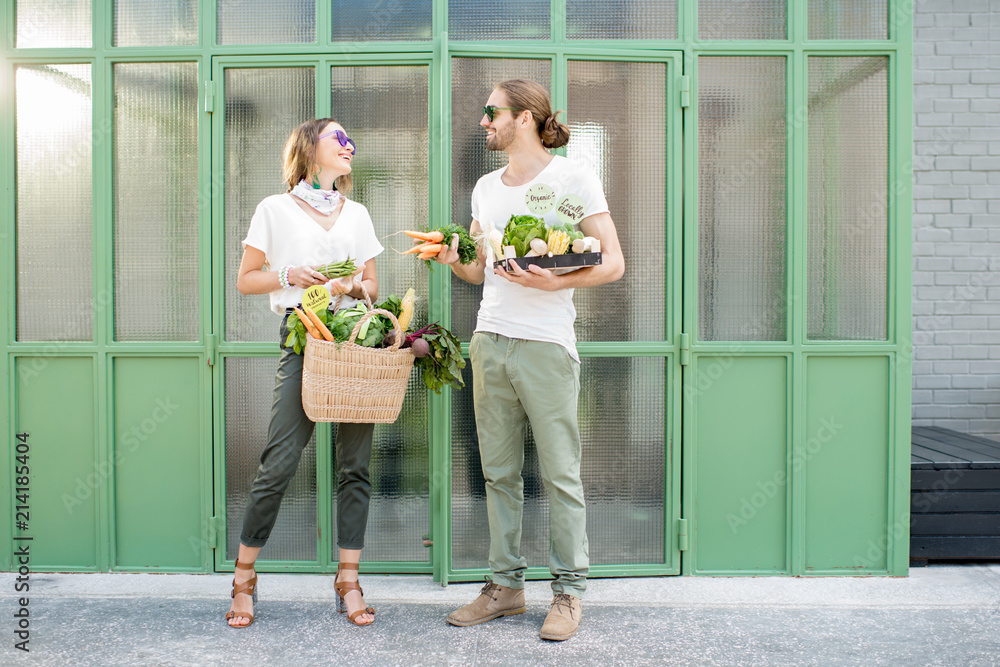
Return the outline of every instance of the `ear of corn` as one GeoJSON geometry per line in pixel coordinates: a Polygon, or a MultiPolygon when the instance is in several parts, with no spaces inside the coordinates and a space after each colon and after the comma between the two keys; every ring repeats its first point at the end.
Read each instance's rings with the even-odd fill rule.
{"type": "Polygon", "coordinates": [[[550,229],[547,240],[548,251],[555,255],[566,254],[570,243],[570,237],[566,232],[558,229],[550,229]]]}
{"type": "Polygon", "coordinates": [[[401,308],[400,315],[397,319],[400,331],[405,334],[412,318],[414,312],[415,290],[410,287],[405,294],[401,302],[401,308]]]}
{"type": "Polygon", "coordinates": [[[502,248],[502,240],[503,236],[502,233],[494,228],[491,228],[488,237],[489,242],[493,250],[494,256],[494,262],[503,259],[504,255],[502,248]]]}

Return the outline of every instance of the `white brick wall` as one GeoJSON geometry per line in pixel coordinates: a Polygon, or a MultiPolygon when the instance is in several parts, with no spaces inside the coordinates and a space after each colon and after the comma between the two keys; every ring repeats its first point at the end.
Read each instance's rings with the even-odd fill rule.
{"type": "Polygon", "coordinates": [[[1000,440],[1000,0],[914,0],[914,178],[913,425],[939,425],[1000,440]]]}

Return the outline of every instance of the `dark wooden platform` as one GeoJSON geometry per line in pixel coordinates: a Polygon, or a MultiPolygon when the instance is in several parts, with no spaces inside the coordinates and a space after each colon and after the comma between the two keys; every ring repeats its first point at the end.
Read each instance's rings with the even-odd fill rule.
{"type": "Polygon", "coordinates": [[[1000,560],[1000,442],[937,427],[913,427],[912,432],[911,471],[911,565],[924,565],[928,560],[1000,560]]]}

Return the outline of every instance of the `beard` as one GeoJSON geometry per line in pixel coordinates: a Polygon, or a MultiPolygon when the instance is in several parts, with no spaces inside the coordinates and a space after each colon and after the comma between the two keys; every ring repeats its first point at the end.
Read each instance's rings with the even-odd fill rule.
{"type": "Polygon", "coordinates": [[[514,141],[516,132],[513,126],[508,126],[498,129],[493,136],[487,138],[486,146],[487,150],[494,151],[505,151],[514,141]]]}

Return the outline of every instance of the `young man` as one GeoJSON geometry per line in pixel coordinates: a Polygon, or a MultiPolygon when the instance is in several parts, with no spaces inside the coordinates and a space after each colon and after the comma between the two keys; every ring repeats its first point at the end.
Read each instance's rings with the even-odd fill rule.
{"type": "Polygon", "coordinates": [[[577,222],[584,234],[600,239],[603,264],[559,275],[532,265],[527,272],[514,264],[509,272],[493,268],[493,250],[470,265],[458,264],[457,240],[436,258],[468,283],[485,283],[476,329],[470,343],[476,421],[486,490],[491,541],[489,559],[493,577],[476,600],[448,616],[452,625],[466,626],[525,611],[523,586],[526,560],[519,554],[523,500],[524,421],[530,421],[549,502],[553,602],[540,634],[543,639],[566,640],[576,633],[582,612],[581,603],[589,568],[585,505],[580,474],[581,447],[577,418],[580,364],[575,344],[573,289],[610,283],[624,275],[624,260],[600,181],[587,168],[546,150],[567,144],[570,130],[555,119],[547,90],[533,81],[511,80],[499,84],[490,94],[480,125],[485,129],[487,149],[508,153],[508,166],[481,177],[473,192],[471,233],[502,231],[511,215],[535,215],[551,226],[577,222]]]}

